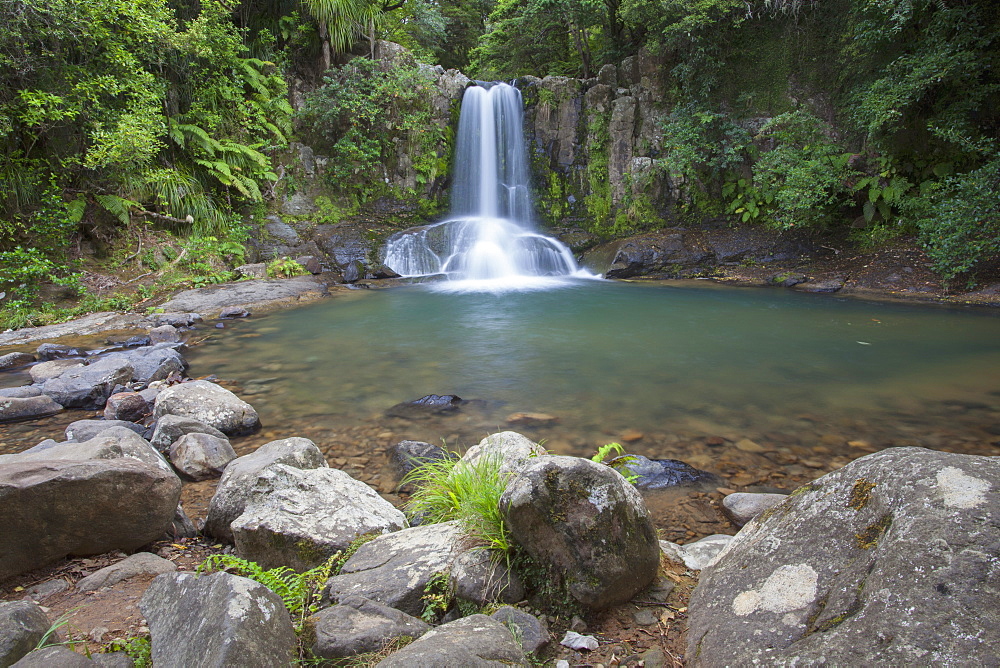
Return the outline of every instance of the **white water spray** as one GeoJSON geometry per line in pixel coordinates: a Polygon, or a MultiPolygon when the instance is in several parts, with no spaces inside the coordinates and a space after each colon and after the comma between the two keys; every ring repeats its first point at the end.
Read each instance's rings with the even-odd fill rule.
{"type": "Polygon", "coordinates": [[[550,287],[568,277],[594,277],[578,268],[569,248],[557,240],[534,231],[526,148],[522,128],[522,103],[520,91],[510,85],[499,83],[488,87],[474,86],[467,89],[463,98],[456,143],[452,199],[452,217],[441,222],[400,232],[387,241],[384,263],[399,274],[408,277],[444,275],[450,280],[441,288],[452,290],[499,290],[550,287]]]}

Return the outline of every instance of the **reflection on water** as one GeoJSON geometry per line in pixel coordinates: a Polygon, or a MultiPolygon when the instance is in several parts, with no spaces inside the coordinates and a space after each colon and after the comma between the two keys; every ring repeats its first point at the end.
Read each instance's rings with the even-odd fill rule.
{"type": "Polygon", "coordinates": [[[1000,426],[1000,317],[990,311],[871,303],[770,290],[675,284],[643,285],[582,281],[572,286],[543,292],[448,294],[422,287],[372,291],[236,324],[228,332],[191,351],[192,375],[212,373],[239,382],[241,393],[258,408],[266,425],[287,425],[306,422],[335,434],[363,424],[382,434],[465,446],[498,429],[519,427],[507,420],[515,412],[546,413],[557,420],[525,431],[558,451],[583,452],[626,433],[643,435],[632,448],[650,456],[677,456],[675,444],[702,437],[781,443],[780,433],[803,446],[846,447],[846,443],[948,445],[969,451],[991,447],[990,427],[1000,426]],[[449,418],[410,422],[381,417],[389,406],[429,394],[454,394],[486,403],[449,418]]]}

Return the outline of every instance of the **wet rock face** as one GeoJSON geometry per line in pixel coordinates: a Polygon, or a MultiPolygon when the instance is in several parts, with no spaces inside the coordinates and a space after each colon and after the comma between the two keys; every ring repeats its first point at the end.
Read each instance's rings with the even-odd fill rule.
{"type": "Polygon", "coordinates": [[[582,458],[555,456],[539,456],[530,459],[510,482],[501,498],[501,507],[514,540],[536,559],[552,565],[561,573],[571,595],[582,604],[593,609],[601,609],[625,602],[653,581],[659,564],[659,546],[649,514],[637,490],[618,473],[609,467],[582,458]]]}
{"type": "Polygon", "coordinates": [[[1000,548],[1000,484],[1000,463],[997,459],[900,447],[864,457],[797,490],[783,502],[761,513],[746,525],[702,577],[691,599],[688,654],[695,666],[768,664],[773,665],[872,665],[986,665],[1000,655],[1000,635],[982,632],[1000,624],[1000,594],[994,585],[1000,575],[995,556],[1000,548]]]}

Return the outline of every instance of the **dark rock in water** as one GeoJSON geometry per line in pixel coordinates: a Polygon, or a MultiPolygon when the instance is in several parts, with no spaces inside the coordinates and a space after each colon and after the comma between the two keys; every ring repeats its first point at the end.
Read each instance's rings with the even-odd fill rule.
{"type": "Polygon", "coordinates": [[[843,278],[836,277],[830,279],[815,281],[807,281],[793,286],[797,290],[812,293],[836,293],[844,287],[845,281],[843,278]]]}
{"type": "Polygon", "coordinates": [[[58,344],[47,343],[43,343],[36,349],[36,356],[39,361],[48,361],[58,359],[62,359],[80,357],[85,357],[87,352],[82,349],[58,344]]]}
{"type": "Polygon", "coordinates": [[[400,278],[400,275],[387,266],[380,264],[373,268],[368,272],[370,277],[376,279],[385,279],[400,278]]]}
{"type": "Polygon", "coordinates": [[[710,259],[712,254],[695,243],[689,244],[685,235],[678,233],[654,234],[630,238],[620,242],[611,242],[617,245],[612,256],[611,264],[604,274],[609,278],[624,278],[661,272],[673,275],[681,270],[697,266],[710,259]]]}
{"type": "Polygon", "coordinates": [[[14,352],[1,356],[0,357],[0,370],[5,370],[28,365],[36,361],[34,356],[28,353],[18,352],[14,352]]]}
{"type": "Polygon", "coordinates": [[[145,335],[137,335],[127,338],[121,345],[127,348],[130,347],[140,347],[150,345],[151,341],[150,337],[145,335]]]}
{"type": "Polygon", "coordinates": [[[710,473],[697,469],[681,461],[669,459],[659,460],[652,460],[640,455],[631,455],[632,458],[628,464],[628,468],[639,477],[635,484],[639,489],[661,489],[688,483],[714,481],[717,477],[710,473]]]}
{"type": "Polygon", "coordinates": [[[0,422],[4,422],[33,419],[52,415],[63,410],[63,406],[57,403],[47,396],[40,396],[19,398],[15,397],[6,397],[0,398],[0,422]]]}
{"type": "Polygon", "coordinates": [[[409,440],[405,440],[398,443],[390,449],[389,456],[391,462],[398,475],[402,477],[411,471],[429,462],[441,460],[447,458],[447,452],[440,447],[429,443],[409,440]]]}
{"type": "Polygon", "coordinates": [[[227,307],[222,309],[220,316],[219,314],[220,319],[226,319],[245,318],[250,316],[250,312],[244,308],[240,307],[227,307]]]}
{"type": "Polygon", "coordinates": [[[455,412],[466,402],[456,395],[436,395],[432,394],[413,401],[397,404],[386,411],[386,416],[410,419],[424,419],[434,415],[440,415],[455,412]]]}

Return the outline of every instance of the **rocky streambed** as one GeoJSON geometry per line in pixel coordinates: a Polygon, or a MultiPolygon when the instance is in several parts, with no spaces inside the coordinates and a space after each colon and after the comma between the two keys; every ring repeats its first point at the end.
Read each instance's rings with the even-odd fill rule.
{"type": "MultiPolygon", "coordinates": [[[[774,437],[760,443],[733,433],[706,435],[618,433],[633,452],[652,442],[674,439],[690,470],[671,465],[683,484],[654,489],[667,464],[649,463],[641,493],[614,470],[583,457],[548,455],[537,446],[541,416],[519,416],[530,438],[510,431],[491,436],[464,455],[471,460],[488,451],[503,459],[509,479],[504,505],[517,542],[549,569],[547,579],[567,585],[564,595],[580,612],[575,616],[543,607],[532,584],[471,547],[452,523],[407,528],[392,452],[400,439],[386,424],[365,425],[336,436],[288,425],[258,425],[255,407],[210,380],[187,382],[180,340],[196,318],[164,315],[148,323],[150,341],[92,356],[53,345],[42,350],[55,359],[32,366],[35,396],[6,398],[74,404],[100,420],[71,421],[59,415],[16,427],[23,442],[43,430],[55,437],[20,453],[0,456],[0,495],[7,526],[16,529],[0,551],[5,600],[31,599],[47,606],[88,599],[117,603],[132,619],[105,624],[90,617],[73,631],[92,640],[150,632],[155,665],[225,665],[238,655],[243,665],[282,665],[297,650],[291,621],[269,591],[225,572],[199,579],[183,574],[209,553],[225,549],[268,565],[306,569],[365,533],[380,535],[358,551],[325,586],[324,608],[311,623],[310,647],[323,656],[341,656],[373,646],[353,632],[379,619],[379,642],[389,635],[426,638],[380,658],[382,665],[415,665],[447,657],[457,665],[486,665],[490,661],[527,665],[529,655],[571,664],[713,665],[762,661],[782,666],[824,660],[849,663],[987,663],[998,654],[996,593],[987,584],[999,575],[989,556],[996,541],[997,458],[854,440],[848,447],[863,458],[833,457],[774,437]],[[429,581],[445,571],[454,597],[479,605],[498,598],[516,606],[456,619],[460,605],[432,618],[434,630],[420,618],[429,581]],[[249,606],[262,613],[234,620],[224,612],[249,606]],[[118,558],[149,544],[161,555],[118,558]],[[197,639],[173,631],[202,627],[197,639]],[[220,644],[222,626],[234,640],[220,644]],[[66,555],[106,555],[69,560],[66,555]]],[[[29,649],[52,620],[34,602],[0,604],[0,651],[29,649]]],[[[20,665],[71,665],[63,648],[48,648],[20,665]]],[[[941,447],[973,447],[942,436],[941,447]]]]}

